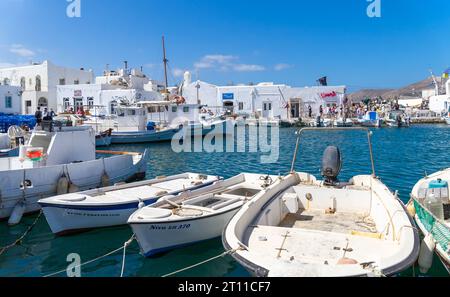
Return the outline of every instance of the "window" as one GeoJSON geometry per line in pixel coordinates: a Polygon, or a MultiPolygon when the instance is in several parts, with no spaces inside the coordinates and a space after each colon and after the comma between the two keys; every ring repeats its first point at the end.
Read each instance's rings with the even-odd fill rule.
{"type": "Polygon", "coordinates": [[[91,108],[94,106],[94,97],[87,97],[87,99],[88,107],[91,108]]]}
{"type": "Polygon", "coordinates": [[[38,106],[42,107],[46,107],[48,106],[48,102],[46,98],[44,97],[40,97],[42,98],[39,98],[38,102],[38,106]]]}
{"type": "Polygon", "coordinates": [[[244,108],[244,103],[243,102],[239,102],[238,107],[239,110],[243,110],[244,108]]]}
{"type": "Polygon", "coordinates": [[[10,80],[8,78],[4,78],[3,83],[3,85],[7,86],[10,85],[10,80]]]}
{"type": "Polygon", "coordinates": [[[22,90],[25,90],[26,88],[26,81],[25,77],[22,77],[20,81],[20,85],[22,90]]]}
{"type": "Polygon", "coordinates": [[[172,111],[173,113],[177,112],[177,106],[172,106],[172,111]]]}
{"type": "Polygon", "coordinates": [[[63,102],[64,110],[68,110],[70,107],[70,98],[66,97],[64,99],[63,97],[63,102]]]}
{"type": "Polygon", "coordinates": [[[266,111],[267,109],[267,105],[265,102],[263,105],[263,110],[266,111]]]}
{"type": "Polygon", "coordinates": [[[268,106],[268,110],[272,110],[272,103],[269,103],[268,106]]]}
{"type": "Polygon", "coordinates": [[[5,108],[10,108],[8,109],[12,108],[12,97],[10,96],[5,96],[5,108]]]}
{"type": "Polygon", "coordinates": [[[79,80],[74,80],[74,84],[77,85],[79,84],[79,80]]]}
{"type": "Polygon", "coordinates": [[[65,79],[63,78],[61,79],[59,79],[59,85],[65,85],[65,79]]]}
{"type": "Polygon", "coordinates": [[[41,78],[38,74],[36,77],[35,91],[41,91],[41,78]]]}
{"type": "Polygon", "coordinates": [[[183,111],[184,113],[188,113],[189,111],[189,107],[183,107],[183,111]]]}

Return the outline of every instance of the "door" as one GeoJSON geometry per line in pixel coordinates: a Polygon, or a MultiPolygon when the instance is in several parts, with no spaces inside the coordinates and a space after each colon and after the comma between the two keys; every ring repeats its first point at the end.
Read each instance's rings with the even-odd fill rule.
{"type": "Polygon", "coordinates": [[[263,110],[262,117],[268,119],[273,118],[273,105],[271,101],[264,101],[263,104],[263,110]]]}
{"type": "Polygon", "coordinates": [[[78,111],[79,108],[83,107],[83,99],[81,98],[74,98],[74,108],[75,112],[78,111]]]}

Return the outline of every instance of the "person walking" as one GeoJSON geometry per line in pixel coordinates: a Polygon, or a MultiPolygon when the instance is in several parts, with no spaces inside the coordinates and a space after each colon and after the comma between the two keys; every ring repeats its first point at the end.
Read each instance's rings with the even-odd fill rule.
{"type": "Polygon", "coordinates": [[[37,109],[35,113],[35,115],[37,126],[41,126],[42,120],[43,117],[42,112],[40,107],[37,107],[37,109]]]}
{"type": "Polygon", "coordinates": [[[49,115],[52,119],[56,116],[56,114],[53,109],[51,109],[49,115]]]}
{"type": "Polygon", "coordinates": [[[308,114],[309,118],[312,118],[312,109],[311,105],[308,105],[308,114]]]}

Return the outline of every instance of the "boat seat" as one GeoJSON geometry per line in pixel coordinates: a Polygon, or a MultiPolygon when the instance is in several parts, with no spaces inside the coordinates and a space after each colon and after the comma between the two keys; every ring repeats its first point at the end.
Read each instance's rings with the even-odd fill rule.
{"type": "Polygon", "coordinates": [[[243,201],[239,198],[236,198],[232,199],[228,199],[227,201],[223,202],[220,203],[212,206],[209,207],[214,210],[218,210],[235,203],[238,202],[243,201]]]}

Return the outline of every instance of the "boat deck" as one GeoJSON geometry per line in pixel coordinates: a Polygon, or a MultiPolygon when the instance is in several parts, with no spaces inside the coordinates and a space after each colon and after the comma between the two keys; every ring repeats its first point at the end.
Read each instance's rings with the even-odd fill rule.
{"type": "Polygon", "coordinates": [[[390,255],[398,246],[394,242],[382,238],[374,228],[370,219],[365,219],[358,214],[340,213],[328,215],[321,211],[303,211],[294,214],[290,214],[277,226],[264,226],[260,225],[248,227],[244,243],[248,246],[251,253],[251,258],[258,259],[257,262],[263,266],[272,268],[270,272],[272,276],[309,276],[320,275],[324,276],[357,275],[364,275],[371,272],[365,269],[365,264],[370,263],[377,265],[382,265],[382,257],[390,255]],[[358,264],[346,265],[339,265],[338,262],[344,258],[352,259],[358,264]]]}
{"type": "Polygon", "coordinates": [[[354,213],[343,213],[327,214],[322,210],[299,210],[299,212],[292,214],[288,214],[278,227],[296,228],[312,230],[317,230],[330,232],[343,233],[349,234],[352,231],[374,233],[374,235],[377,231],[373,222],[370,218],[363,218],[365,216],[354,213]]]}

